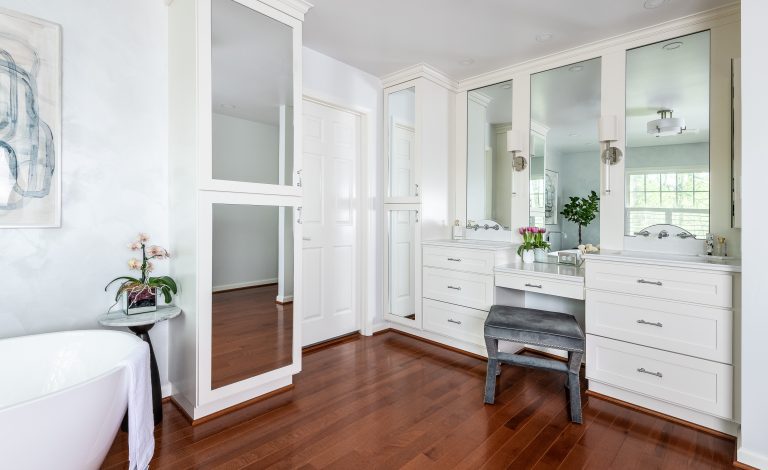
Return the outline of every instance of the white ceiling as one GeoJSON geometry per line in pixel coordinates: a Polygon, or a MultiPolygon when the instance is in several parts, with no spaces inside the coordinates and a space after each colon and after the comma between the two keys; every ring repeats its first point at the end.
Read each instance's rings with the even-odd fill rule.
{"type": "Polygon", "coordinates": [[[213,112],[278,126],[280,104],[292,105],[292,30],[287,26],[250,9],[231,0],[212,0],[212,48],[213,112]]]}
{"type": "Polygon", "coordinates": [[[313,0],[314,6],[307,14],[304,29],[304,45],[378,76],[382,76],[422,62],[432,65],[455,79],[461,79],[591,42],[728,4],[734,0],[667,0],[659,8],[645,9],[643,0],[417,0],[313,0]],[[551,39],[540,43],[535,37],[550,33],[551,39]]]}

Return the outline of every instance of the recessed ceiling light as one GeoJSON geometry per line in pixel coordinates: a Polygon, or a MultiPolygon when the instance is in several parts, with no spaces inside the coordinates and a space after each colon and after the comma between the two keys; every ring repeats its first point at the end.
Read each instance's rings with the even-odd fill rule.
{"type": "Polygon", "coordinates": [[[569,68],[568,70],[572,72],[579,72],[583,70],[585,68],[581,65],[574,65],[570,67],[569,68]]]}
{"type": "Polygon", "coordinates": [[[466,59],[461,59],[459,62],[460,65],[471,65],[475,62],[474,59],[468,58],[464,58],[466,59]]]}
{"type": "Polygon", "coordinates": [[[645,0],[645,1],[643,5],[645,9],[654,9],[659,7],[667,3],[669,1],[667,0],[645,0]]]}
{"type": "Polygon", "coordinates": [[[674,50],[680,48],[683,44],[683,42],[677,41],[674,42],[668,43],[663,46],[664,51],[665,50],[674,50]]]}
{"type": "Polygon", "coordinates": [[[537,35],[536,34],[535,40],[538,42],[545,42],[550,40],[554,37],[552,33],[541,33],[537,35]]]}

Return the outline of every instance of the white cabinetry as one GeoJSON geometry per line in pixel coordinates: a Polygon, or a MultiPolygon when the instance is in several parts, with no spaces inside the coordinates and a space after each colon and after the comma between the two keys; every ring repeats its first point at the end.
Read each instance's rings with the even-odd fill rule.
{"type": "Polygon", "coordinates": [[[734,434],[736,429],[734,399],[734,317],[738,313],[733,309],[734,276],[738,276],[738,266],[712,263],[693,257],[685,260],[669,257],[655,260],[647,255],[633,256],[628,253],[607,253],[587,257],[586,284],[587,376],[591,390],[727,433],[734,434]]]}

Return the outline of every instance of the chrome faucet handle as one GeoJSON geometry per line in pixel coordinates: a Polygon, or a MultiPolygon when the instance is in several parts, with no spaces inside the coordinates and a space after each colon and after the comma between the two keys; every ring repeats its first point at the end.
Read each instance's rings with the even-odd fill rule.
{"type": "Polygon", "coordinates": [[[494,230],[498,231],[500,228],[499,224],[497,224],[492,227],[490,227],[494,230]]]}
{"type": "Polygon", "coordinates": [[[650,232],[647,230],[641,230],[643,231],[635,232],[634,231],[634,235],[639,236],[647,237],[650,236],[650,232]]]}
{"type": "Polygon", "coordinates": [[[669,234],[667,230],[661,230],[658,234],[658,239],[666,238],[669,237],[669,234]]]}
{"type": "Polygon", "coordinates": [[[680,238],[682,239],[695,238],[695,235],[692,234],[688,232],[680,232],[675,235],[675,236],[680,238]]]}

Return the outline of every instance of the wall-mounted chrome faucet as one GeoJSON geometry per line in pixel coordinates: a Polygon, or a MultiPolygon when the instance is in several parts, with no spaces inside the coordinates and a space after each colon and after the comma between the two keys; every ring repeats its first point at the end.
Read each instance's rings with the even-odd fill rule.
{"type": "Polygon", "coordinates": [[[650,232],[647,230],[641,230],[643,231],[635,232],[634,231],[634,235],[639,236],[648,237],[650,236],[650,232]]]}
{"type": "Polygon", "coordinates": [[[695,238],[695,235],[692,234],[688,232],[680,232],[675,235],[675,236],[680,238],[682,239],[695,238]]]}
{"type": "Polygon", "coordinates": [[[658,239],[661,239],[669,237],[669,232],[666,230],[661,230],[658,234],[658,239]]]}

